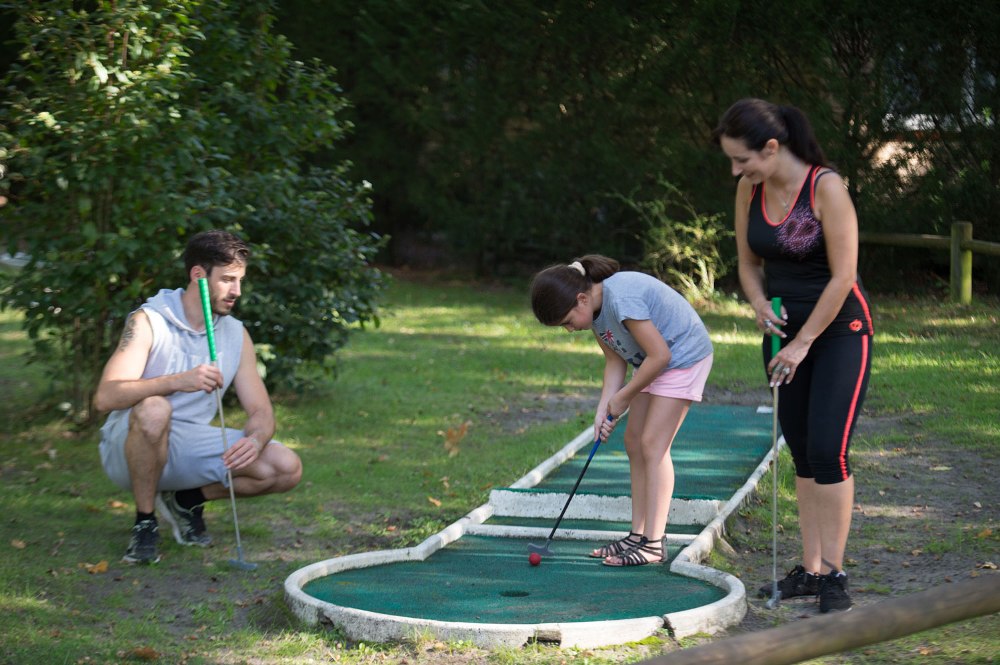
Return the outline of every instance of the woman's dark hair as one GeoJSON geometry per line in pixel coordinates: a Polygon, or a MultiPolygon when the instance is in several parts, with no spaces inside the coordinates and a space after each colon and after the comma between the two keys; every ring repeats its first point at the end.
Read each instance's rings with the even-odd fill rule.
{"type": "Polygon", "coordinates": [[[185,271],[188,275],[194,266],[201,266],[208,274],[215,266],[226,266],[236,263],[246,265],[250,255],[250,250],[245,242],[233,234],[219,230],[211,230],[196,234],[190,238],[184,252],[185,271]]]}
{"type": "Polygon", "coordinates": [[[736,102],[725,112],[713,133],[713,140],[718,144],[722,136],[743,141],[750,150],[760,151],[771,138],[776,139],[780,145],[787,146],[792,153],[806,163],[821,166],[829,166],[826,158],[816,139],[810,123],[804,113],[794,106],[779,106],[761,99],[747,98],[736,102]]]}
{"type": "Polygon", "coordinates": [[[530,289],[532,309],[539,322],[551,326],[559,325],[577,302],[576,298],[578,294],[588,292],[593,285],[602,281],[619,271],[620,265],[616,260],[600,255],[593,254],[576,258],[569,264],[558,264],[545,268],[534,276],[530,289]],[[578,262],[583,269],[582,273],[574,264],[578,262]]]}

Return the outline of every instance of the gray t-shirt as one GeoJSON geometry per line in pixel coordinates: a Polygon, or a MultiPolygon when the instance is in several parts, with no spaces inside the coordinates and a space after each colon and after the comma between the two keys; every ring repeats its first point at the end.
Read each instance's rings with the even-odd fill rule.
{"type": "Polygon", "coordinates": [[[684,297],[659,280],[643,273],[624,271],[615,274],[603,281],[602,309],[591,326],[603,343],[634,367],[640,366],[646,355],[623,323],[627,320],[650,320],[664,338],[672,355],[666,370],[688,368],[714,352],[707,329],[693,308],[684,297]]]}

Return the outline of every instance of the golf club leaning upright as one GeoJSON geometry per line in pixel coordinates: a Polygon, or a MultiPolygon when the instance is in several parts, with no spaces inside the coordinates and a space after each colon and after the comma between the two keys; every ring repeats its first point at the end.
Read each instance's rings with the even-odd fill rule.
{"type": "MultiPolygon", "coordinates": [[[[211,308],[207,280],[203,278],[198,280],[211,362],[214,366],[218,367],[211,308]]],[[[245,561],[243,556],[232,475],[231,471],[227,467],[227,480],[231,502],[238,558],[228,560],[231,566],[244,570],[256,570],[257,564],[245,561]]],[[[224,452],[229,450],[228,437],[224,417],[221,387],[216,387],[215,393],[219,415],[224,452]]]]}
{"type": "MultiPolygon", "coordinates": [[[[587,460],[569,496],[550,533],[544,546],[529,544],[528,548],[530,552],[535,552],[543,556],[549,556],[553,554],[549,548],[557,529],[563,518],[569,505],[575,494],[592,460],[594,455],[602,441],[599,436],[592,447],[587,460]]],[[[609,413],[608,421],[613,421],[612,417],[609,413]]]]}
{"type": "MultiPolygon", "coordinates": [[[[771,597],[765,604],[768,609],[775,609],[781,601],[781,593],[778,586],[777,569],[777,539],[778,465],[778,426],[779,386],[775,384],[772,388],[773,399],[772,410],[772,593],[771,597]]],[[[774,358],[780,350],[781,344],[780,338],[775,334],[772,326],[771,335],[772,353],[771,357],[774,358]]],[[[780,318],[781,314],[781,297],[774,297],[772,301],[772,307],[775,314],[780,318]]]]}

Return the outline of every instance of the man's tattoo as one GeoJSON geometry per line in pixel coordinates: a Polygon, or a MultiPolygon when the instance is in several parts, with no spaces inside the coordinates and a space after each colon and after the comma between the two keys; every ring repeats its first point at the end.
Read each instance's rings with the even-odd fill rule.
{"type": "Polygon", "coordinates": [[[119,351],[124,351],[127,346],[135,338],[135,324],[134,317],[130,315],[126,322],[125,327],[120,340],[118,348],[119,351]]]}

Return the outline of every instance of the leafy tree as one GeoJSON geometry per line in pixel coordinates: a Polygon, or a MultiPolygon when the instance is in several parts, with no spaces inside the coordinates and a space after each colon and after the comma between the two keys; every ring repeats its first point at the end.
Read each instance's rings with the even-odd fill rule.
{"type": "MultiPolygon", "coordinates": [[[[281,24],[303,51],[337,65],[353,107],[349,112],[366,129],[344,144],[353,159],[376,177],[377,225],[400,236],[432,235],[487,273],[523,270],[581,251],[597,249],[639,263],[644,224],[636,211],[607,197],[610,192],[630,192],[635,200],[652,201],[661,175],[679,189],[696,210],[731,216],[733,185],[724,159],[708,138],[723,110],[740,97],[756,96],[801,107],[810,116],[825,151],[848,181],[865,229],[941,233],[953,219],[972,219],[978,237],[1000,241],[1000,227],[992,212],[998,206],[1000,135],[996,130],[1000,5],[985,3],[946,5],[925,0],[845,1],[779,0],[764,7],[746,0],[582,3],[570,0],[468,4],[434,0],[378,0],[352,5],[311,0],[281,0],[281,24]]],[[[866,266],[866,272],[892,264],[878,261],[866,266]]],[[[719,247],[731,256],[733,242],[719,247]]]]}
{"type": "Polygon", "coordinates": [[[273,32],[271,2],[203,3],[192,0],[120,1],[100,0],[84,4],[67,0],[21,2],[13,6],[19,57],[7,76],[0,120],[9,173],[10,203],[3,211],[5,242],[30,254],[30,264],[2,285],[2,306],[23,310],[35,357],[68,382],[78,412],[85,418],[96,378],[129,312],[156,289],[183,284],[177,259],[189,235],[213,227],[237,231],[255,247],[256,255],[241,315],[258,343],[268,348],[269,383],[294,381],[303,365],[323,365],[345,341],[349,325],[375,321],[381,276],[368,265],[382,242],[365,229],[372,216],[368,185],[350,180],[348,162],[317,168],[306,160],[320,149],[330,152],[351,128],[337,117],[345,105],[330,66],[292,61],[288,41],[273,32]]]}

